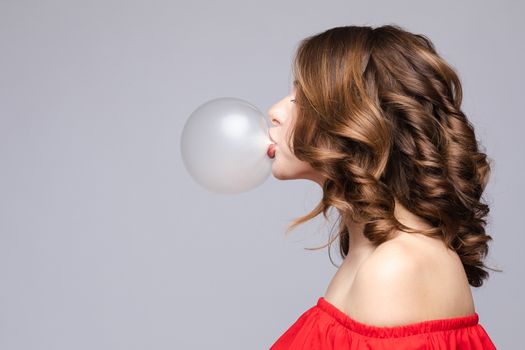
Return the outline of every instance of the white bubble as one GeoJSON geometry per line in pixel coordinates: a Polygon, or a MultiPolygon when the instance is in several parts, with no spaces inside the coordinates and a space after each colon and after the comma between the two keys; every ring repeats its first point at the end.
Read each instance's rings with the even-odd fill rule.
{"type": "Polygon", "coordinates": [[[268,135],[268,128],[265,115],[251,104],[241,99],[230,97],[224,97],[209,101],[201,105],[190,115],[183,129],[181,140],[181,153],[185,167],[195,181],[209,190],[221,193],[237,193],[247,191],[260,185],[266,180],[271,172],[271,165],[273,161],[267,154],[267,148],[272,143],[268,135]]]}

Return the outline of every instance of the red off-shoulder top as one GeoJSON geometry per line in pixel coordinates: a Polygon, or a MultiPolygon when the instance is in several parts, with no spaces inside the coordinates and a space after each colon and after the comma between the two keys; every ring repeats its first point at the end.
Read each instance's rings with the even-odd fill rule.
{"type": "Polygon", "coordinates": [[[433,349],[448,350],[452,349],[471,350],[492,350],[497,349],[485,330],[479,322],[479,317],[477,313],[462,317],[430,320],[400,326],[388,327],[373,326],[361,323],[351,318],[321,296],[316,305],[305,311],[285,333],[281,335],[269,350],[365,350],[391,350],[395,349],[412,350],[429,350],[433,349]]]}

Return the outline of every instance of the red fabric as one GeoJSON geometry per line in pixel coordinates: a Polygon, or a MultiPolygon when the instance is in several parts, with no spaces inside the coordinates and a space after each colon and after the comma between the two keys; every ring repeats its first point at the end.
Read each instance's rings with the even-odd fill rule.
{"type": "Polygon", "coordinates": [[[337,350],[390,350],[394,349],[415,350],[427,350],[434,349],[447,350],[451,349],[472,350],[492,350],[497,349],[479,322],[479,317],[477,313],[462,317],[432,320],[392,327],[383,327],[373,326],[361,323],[351,318],[321,296],[316,305],[305,311],[285,333],[281,335],[269,350],[305,350],[309,349],[324,350],[332,349],[337,350]]]}

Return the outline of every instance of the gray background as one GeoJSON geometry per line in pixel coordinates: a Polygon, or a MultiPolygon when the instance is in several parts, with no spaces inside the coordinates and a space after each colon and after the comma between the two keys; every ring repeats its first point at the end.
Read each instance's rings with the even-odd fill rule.
{"type": "MultiPolygon", "coordinates": [[[[487,229],[494,239],[487,264],[504,269],[504,273],[494,273],[481,289],[473,288],[479,320],[500,349],[516,349],[524,318],[523,207],[523,119],[524,5],[516,1],[480,2],[369,1],[365,2],[263,1],[181,2],[169,1],[0,1],[0,349],[267,349],[325,290],[336,269],[329,261],[326,249],[311,252],[303,249],[325,243],[330,226],[317,219],[284,237],[287,222],[311,209],[321,196],[317,184],[303,180],[281,182],[273,177],[256,189],[236,196],[212,194],[199,187],[185,171],[178,149],[181,130],[188,115],[200,104],[215,97],[234,96],[250,101],[265,112],[288,92],[292,52],[300,39],[335,26],[398,24],[411,31],[431,37],[439,52],[459,71],[464,87],[464,110],[476,128],[477,135],[496,165],[485,196],[492,208],[487,229]]],[[[335,263],[340,263],[335,244],[332,248],[335,263]]]]}

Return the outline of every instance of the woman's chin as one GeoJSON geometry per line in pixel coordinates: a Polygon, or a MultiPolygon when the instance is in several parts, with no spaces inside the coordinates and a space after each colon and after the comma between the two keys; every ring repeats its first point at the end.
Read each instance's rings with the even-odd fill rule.
{"type": "Polygon", "coordinates": [[[303,163],[295,165],[293,161],[284,165],[282,163],[282,158],[281,161],[275,160],[273,161],[271,170],[273,177],[279,180],[287,180],[302,179],[311,180],[317,183],[321,186],[324,181],[321,175],[310,167],[303,163]]]}
{"type": "Polygon", "coordinates": [[[291,179],[295,178],[284,169],[282,169],[282,166],[274,161],[272,164],[272,176],[279,180],[285,180],[291,179]]]}
{"type": "Polygon", "coordinates": [[[286,180],[290,178],[284,173],[280,171],[276,170],[275,171],[272,167],[272,173],[273,177],[279,180],[286,180]]]}

